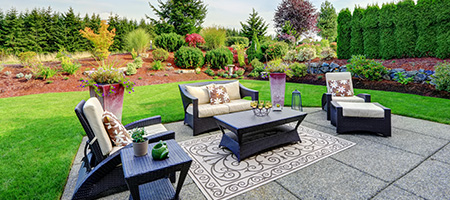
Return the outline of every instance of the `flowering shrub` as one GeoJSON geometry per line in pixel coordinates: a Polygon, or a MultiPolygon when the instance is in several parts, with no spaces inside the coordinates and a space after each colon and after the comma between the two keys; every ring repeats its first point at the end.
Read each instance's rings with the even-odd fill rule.
{"type": "Polygon", "coordinates": [[[314,59],[316,56],[316,52],[314,48],[308,47],[307,48],[303,48],[298,50],[298,53],[296,59],[299,61],[308,61],[314,59]]]}
{"type": "Polygon", "coordinates": [[[242,69],[237,69],[235,72],[236,75],[241,76],[245,73],[245,70],[241,68],[242,69]]]}
{"type": "Polygon", "coordinates": [[[283,58],[284,62],[285,61],[291,62],[294,61],[297,55],[297,51],[295,50],[289,50],[285,55],[283,58]]]}
{"type": "Polygon", "coordinates": [[[361,55],[353,55],[349,60],[350,64],[347,65],[348,70],[353,74],[356,74],[364,78],[374,81],[382,79],[383,75],[388,73],[384,66],[380,63],[373,60],[367,60],[365,56],[361,55]]]}
{"type": "Polygon", "coordinates": [[[277,42],[273,44],[270,44],[266,52],[270,59],[276,59],[281,58],[287,53],[288,49],[289,48],[287,43],[283,42],[277,42]]]}
{"type": "Polygon", "coordinates": [[[320,54],[322,59],[325,60],[329,60],[333,58],[336,58],[337,56],[335,51],[330,47],[326,47],[322,48],[322,50],[320,54]]]}
{"type": "Polygon", "coordinates": [[[288,77],[292,77],[293,75],[292,70],[290,70],[288,66],[280,59],[276,59],[267,63],[267,65],[264,70],[268,76],[271,73],[285,73],[288,77]]]}
{"type": "Polygon", "coordinates": [[[193,47],[197,47],[198,44],[203,44],[205,43],[205,39],[204,41],[203,37],[196,33],[191,33],[193,34],[186,34],[185,41],[189,46],[193,47]]]}

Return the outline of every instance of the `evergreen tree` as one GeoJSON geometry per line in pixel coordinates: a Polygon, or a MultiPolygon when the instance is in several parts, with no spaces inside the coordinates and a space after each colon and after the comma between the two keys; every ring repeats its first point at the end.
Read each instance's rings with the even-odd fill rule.
{"type": "Polygon", "coordinates": [[[246,24],[240,22],[241,26],[242,26],[241,35],[250,39],[252,38],[255,33],[259,38],[260,39],[265,36],[266,33],[268,28],[268,24],[265,23],[264,19],[260,16],[258,16],[258,11],[257,13],[253,7],[252,12],[252,14],[251,12],[249,19],[247,19],[246,24]]]}
{"type": "Polygon", "coordinates": [[[320,29],[319,35],[323,38],[327,39],[331,42],[332,42],[336,39],[337,33],[337,15],[335,9],[331,3],[327,0],[325,2],[321,4],[320,14],[318,18],[318,22],[317,25],[318,29],[320,29]]]}
{"type": "Polygon", "coordinates": [[[79,14],[75,14],[73,9],[70,7],[66,13],[59,15],[58,20],[56,26],[59,33],[55,33],[56,43],[59,48],[58,49],[64,47],[67,51],[72,52],[84,51],[87,50],[88,43],[86,43],[79,32],[82,28],[82,22],[79,14]]]}
{"type": "Polygon", "coordinates": [[[435,14],[435,17],[438,23],[436,24],[437,42],[436,56],[442,59],[446,58],[450,58],[450,11],[449,7],[450,5],[450,1],[446,0],[435,0],[434,3],[435,8],[433,9],[435,14]]]}
{"type": "Polygon", "coordinates": [[[142,29],[146,30],[147,33],[149,33],[151,38],[156,38],[157,35],[156,34],[154,28],[155,27],[151,24],[146,23],[145,19],[141,19],[139,23],[138,28],[142,28],[142,29]]]}
{"type": "Polygon", "coordinates": [[[263,55],[260,43],[259,44],[259,40],[255,32],[252,38],[251,44],[249,48],[247,48],[246,53],[248,56],[248,62],[250,62],[255,58],[261,61],[263,57],[263,55]]]}
{"type": "Polygon", "coordinates": [[[0,52],[3,49],[5,49],[4,44],[4,40],[5,40],[3,32],[4,32],[4,26],[5,16],[2,10],[0,8],[0,52]]]}
{"type": "Polygon", "coordinates": [[[364,50],[364,55],[365,55],[369,58],[379,58],[379,45],[380,41],[379,32],[379,24],[378,26],[379,18],[379,9],[378,5],[371,5],[373,6],[368,6],[361,21],[363,26],[364,50]]]}
{"type": "Polygon", "coordinates": [[[351,56],[350,48],[351,44],[351,22],[352,18],[350,10],[347,8],[340,10],[337,20],[338,25],[337,28],[337,55],[339,59],[349,59],[351,56]]]}
{"type": "Polygon", "coordinates": [[[3,40],[3,44],[4,48],[9,49],[15,53],[17,54],[24,51],[22,44],[24,43],[23,39],[23,18],[20,17],[19,14],[16,9],[13,8],[6,14],[5,19],[3,24],[2,33],[4,39],[3,40]]]}
{"type": "Polygon", "coordinates": [[[281,32],[282,27],[284,26],[286,21],[290,21],[290,22],[300,36],[301,35],[311,30],[316,30],[317,18],[318,16],[314,7],[308,0],[283,0],[278,6],[275,12],[274,21],[277,32],[281,32]]]}
{"type": "Polygon", "coordinates": [[[395,27],[394,20],[392,16],[396,11],[396,5],[393,3],[389,3],[387,4],[383,4],[382,8],[380,10],[379,16],[380,38],[380,57],[383,59],[390,59],[395,58],[396,54],[396,46],[395,27]]]}
{"type": "Polygon", "coordinates": [[[364,55],[364,46],[363,31],[361,23],[361,21],[363,17],[364,9],[363,9],[359,7],[355,7],[352,18],[351,23],[351,45],[350,50],[352,55],[364,55]]]}
{"type": "Polygon", "coordinates": [[[207,13],[207,9],[202,0],[169,0],[165,3],[160,0],[158,0],[159,8],[157,8],[149,3],[150,6],[155,13],[158,19],[154,19],[146,16],[151,20],[153,24],[157,24],[157,28],[160,33],[165,32],[165,27],[173,27],[175,32],[180,35],[184,35],[193,33],[197,33],[201,30],[201,26],[203,23],[207,13]]]}
{"type": "Polygon", "coordinates": [[[436,41],[436,20],[435,15],[433,11],[434,6],[433,5],[433,0],[418,0],[415,8],[417,15],[416,21],[417,29],[417,34],[418,36],[415,49],[418,57],[427,56],[435,56],[437,44],[436,41]]]}
{"type": "Polygon", "coordinates": [[[24,15],[24,28],[25,28],[24,32],[26,36],[26,49],[30,51],[39,52],[43,52],[45,47],[47,49],[47,40],[49,39],[50,35],[46,29],[45,12],[47,12],[43,9],[34,8],[31,12],[24,15]]]}
{"type": "Polygon", "coordinates": [[[397,3],[397,11],[395,15],[395,35],[397,39],[396,46],[397,44],[397,57],[401,58],[406,57],[413,57],[415,54],[415,49],[417,37],[416,32],[415,20],[416,18],[415,11],[414,7],[415,5],[413,0],[404,0],[397,3]]]}

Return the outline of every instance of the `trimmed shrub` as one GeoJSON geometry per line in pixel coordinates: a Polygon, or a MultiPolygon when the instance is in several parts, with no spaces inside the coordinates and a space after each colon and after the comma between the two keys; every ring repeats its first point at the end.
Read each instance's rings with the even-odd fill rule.
{"type": "Polygon", "coordinates": [[[203,37],[205,41],[205,45],[204,47],[209,50],[215,49],[221,47],[225,45],[226,37],[226,31],[224,28],[216,26],[211,26],[213,27],[207,27],[202,29],[200,33],[203,37]]]}
{"type": "Polygon", "coordinates": [[[448,58],[450,57],[450,9],[448,9],[450,5],[450,1],[446,0],[437,0],[433,1],[435,4],[435,9],[432,10],[435,14],[436,19],[438,23],[435,25],[437,34],[437,43],[436,56],[441,59],[448,58]]]}
{"type": "Polygon", "coordinates": [[[350,49],[351,43],[351,13],[350,11],[347,7],[346,9],[342,9],[339,14],[337,19],[338,23],[337,32],[338,32],[337,41],[337,55],[339,59],[347,59],[351,57],[351,53],[350,49]]]}
{"type": "Polygon", "coordinates": [[[414,53],[416,44],[417,36],[415,24],[415,19],[418,17],[415,15],[414,8],[415,4],[413,0],[405,0],[398,2],[397,7],[395,14],[395,24],[396,28],[395,31],[397,50],[397,56],[395,57],[401,58],[408,57],[412,57],[416,54],[414,53]]]}
{"type": "Polygon", "coordinates": [[[320,57],[324,60],[329,60],[337,57],[335,51],[330,47],[326,47],[322,48],[322,50],[320,54],[320,57]]]}
{"type": "Polygon", "coordinates": [[[450,92],[450,63],[444,62],[445,63],[440,63],[436,66],[435,67],[435,74],[432,76],[434,77],[433,81],[436,85],[436,89],[438,90],[450,92]]]}
{"type": "Polygon", "coordinates": [[[363,30],[362,26],[361,21],[363,17],[364,9],[357,7],[355,7],[352,18],[351,23],[351,42],[350,40],[351,48],[350,46],[351,55],[363,55],[364,53],[364,47],[363,30]]]}
{"type": "Polygon", "coordinates": [[[283,58],[284,61],[293,62],[295,59],[297,55],[297,51],[295,50],[289,50],[285,55],[283,58]]]}
{"type": "Polygon", "coordinates": [[[259,60],[262,60],[263,55],[262,53],[261,46],[258,38],[255,33],[252,38],[252,43],[250,47],[246,50],[246,55],[247,53],[248,59],[249,61],[253,61],[255,58],[259,60]]]}
{"type": "Polygon", "coordinates": [[[210,76],[214,76],[215,75],[214,71],[209,68],[207,69],[203,72],[210,76]]]}
{"type": "Polygon", "coordinates": [[[245,46],[243,47],[247,47],[249,44],[249,39],[246,37],[235,36],[231,37],[227,37],[226,42],[226,46],[230,46],[235,44],[237,43],[243,45],[245,46]]]}
{"type": "Polygon", "coordinates": [[[168,53],[165,49],[159,48],[156,49],[152,51],[153,59],[153,60],[158,61],[162,61],[162,62],[166,61],[169,56],[169,51],[168,53]]]}
{"type": "Polygon", "coordinates": [[[211,67],[217,69],[221,69],[225,66],[233,63],[233,55],[231,51],[227,48],[224,47],[216,49],[206,52],[205,57],[205,63],[210,64],[211,67]]]}
{"type": "Polygon", "coordinates": [[[299,62],[295,62],[291,64],[287,67],[292,70],[293,74],[293,76],[298,77],[302,77],[306,75],[307,73],[307,68],[305,64],[297,63],[299,62]]]}
{"type": "Polygon", "coordinates": [[[436,38],[437,40],[436,28],[435,23],[436,25],[436,20],[433,2],[433,0],[418,0],[415,7],[415,11],[417,15],[416,22],[417,32],[417,36],[418,36],[415,48],[418,57],[431,56],[435,56],[436,54],[437,45],[436,38]]]}
{"type": "Polygon", "coordinates": [[[204,59],[202,51],[200,49],[193,47],[187,47],[183,46],[177,51],[176,51],[174,55],[175,59],[175,65],[179,67],[186,68],[193,68],[200,67],[203,65],[204,59]]]}
{"type": "Polygon", "coordinates": [[[307,48],[300,48],[298,51],[298,55],[297,53],[296,59],[301,62],[304,61],[309,61],[317,57],[316,55],[316,51],[315,49],[310,47],[305,47],[307,48]]]}
{"type": "Polygon", "coordinates": [[[144,29],[140,28],[138,28],[128,33],[125,37],[125,43],[127,50],[131,52],[133,49],[139,54],[143,53],[149,48],[150,44],[151,36],[144,29]]]}
{"type": "Polygon", "coordinates": [[[394,19],[392,16],[396,9],[396,5],[394,3],[390,3],[388,4],[383,4],[382,8],[380,9],[379,16],[379,20],[380,42],[380,57],[384,59],[390,59],[395,58],[396,54],[396,45],[395,28],[394,19]]]}
{"type": "Polygon", "coordinates": [[[283,58],[286,53],[287,53],[289,46],[287,43],[283,42],[278,42],[271,44],[266,51],[267,54],[270,60],[274,59],[283,58]]]}
{"type": "Polygon", "coordinates": [[[138,58],[135,58],[133,62],[135,65],[136,69],[138,69],[142,67],[143,65],[143,61],[141,57],[136,57],[138,58]]]}
{"type": "Polygon", "coordinates": [[[170,52],[174,52],[178,50],[184,43],[185,42],[182,36],[175,33],[164,33],[155,38],[155,46],[161,48],[162,48],[170,52]]]}
{"type": "Polygon", "coordinates": [[[157,70],[157,71],[162,69],[162,62],[159,60],[158,60],[154,62],[152,66],[152,70],[157,70]]]}
{"type": "Polygon", "coordinates": [[[137,69],[135,68],[137,68],[135,63],[128,63],[127,65],[127,69],[125,73],[128,75],[133,75],[137,73],[137,69]]]}
{"type": "Polygon", "coordinates": [[[361,55],[356,55],[349,59],[350,64],[347,64],[347,67],[350,72],[354,75],[355,74],[361,77],[369,80],[376,81],[381,80],[384,74],[387,74],[387,71],[384,66],[380,63],[373,60],[367,60],[365,56],[361,55]]]}
{"type": "Polygon", "coordinates": [[[251,73],[250,72],[249,76],[258,77],[259,77],[261,72],[263,72],[265,67],[264,68],[264,64],[257,59],[256,58],[252,60],[250,64],[252,65],[253,69],[251,73]]]}
{"type": "Polygon", "coordinates": [[[364,49],[364,54],[369,58],[378,58],[379,56],[379,45],[380,41],[378,25],[379,13],[379,9],[378,5],[374,5],[372,6],[368,6],[361,21],[362,27],[363,27],[364,49]]]}

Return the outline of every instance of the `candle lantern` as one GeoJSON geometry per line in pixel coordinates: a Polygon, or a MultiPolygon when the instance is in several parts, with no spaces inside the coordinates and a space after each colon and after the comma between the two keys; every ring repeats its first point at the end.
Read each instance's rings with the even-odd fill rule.
{"type": "Polygon", "coordinates": [[[303,111],[302,107],[302,103],[301,94],[296,88],[296,90],[292,92],[292,98],[291,105],[291,109],[296,110],[303,111]]]}

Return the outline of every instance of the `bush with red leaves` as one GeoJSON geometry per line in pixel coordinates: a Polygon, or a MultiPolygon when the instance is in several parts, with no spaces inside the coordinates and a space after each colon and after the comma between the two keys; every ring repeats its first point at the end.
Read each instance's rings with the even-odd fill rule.
{"type": "Polygon", "coordinates": [[[204,44],[205,42],[204,38],[198,34],[197,33],[193,33],[191,34],[186,34],[185,41],[185,42],[189,44],[189,46],[194,47],[196,47],[198,43],[199,44],[204,44]]]}

